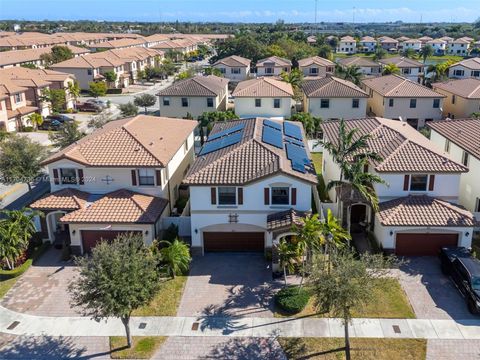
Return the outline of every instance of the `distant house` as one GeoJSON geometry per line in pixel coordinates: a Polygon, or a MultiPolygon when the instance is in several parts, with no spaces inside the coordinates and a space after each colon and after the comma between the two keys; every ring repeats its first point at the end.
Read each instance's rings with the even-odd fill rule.
{"type": "Polygon", "coordinates": [[[29,117],[32,113],[38,112],[40,108],[28,104],[26,93],[30,90],[26,87],[19,86],[7,79],[0,79],[0,129],[9,132],[19,131],[23,127],[30,126],[29,117]]]}
{"type": "Polygon", "coordinates": [[[430,45],[434,51],[434,54],[437,55],[443,55],[445,52],[447,48],[447,42],[443,40],[439,39],[434,39],[427,42],[426,45],[430,45]]]}
{"type": "Polygon", "coordinates": [[[415,82],[397,75],[388,75],[362,81],[365,91],[369,94],[368,103],[368,112],[375,116],[405,121],[416,129],[424,127],[427,121],[442,119],[442,104],[445,96],[415,82]]]}
{"type": "Polygon", "coordinates": [[[438,39],[444,41],[448,44],[450,43],[455,39],[453,38],[448,36],[444,36],[438,39]]]}
{"type": "Polygon", "coordinates": [[[450,66],[449,69],[448,76],[451,78],[468,78],[472,77],[475,78],[480,79],[480,57],[475,57],[477,58],[472,58],[461,61],[450,66]]]}
{"type": "Polygon", "coordinates": [[[404,77],[409,79],[413,81],[420,82],[423,75],[424,64],[416,60],[405,57],[393,57],[391,58],[387,58],[379,60],[379,62],[382,66],[382,68],[389,64],[393,64],[397,66],[400,70],[400,74],[404,77]]]}
{"type": "Polygon", "coordinates": [[[282,81],[267,77],[260,77],[262,78],[253,79],[240,82],[234,90],[232,94],[235,100],[235,112],[240,118],[259,117],[290,118],[292,109],[295,103],[293,99],[294,93],[291,85],[282,81]]]}
{"type": "Polygon", "coordinates": [[[239,81],[246,80],[250,75],[250,70],[251,60],[235,55],[234,55],[221,59],[215,62],[211,67],[218,69],[226,79],[227,78],[232,81],[239,81]]]}
{"type": "Polygon", "coordinates": [[[480,112],[480,79],[472,78],[466,78],[464,79],[454,79],[444,82],[436,83],[432,84],[433,90],[446,96],[446,97],[443,103],[443,116],[450,118],[463,118],[470,117],[473,113],[480,112]]]}
{"type": "Polygon", "coordinates": [[[397,40],[387,36],[382,36],[384,37],[379,38],[379,43],[381,47],[385,50],[389,52],[394,52],[398,51],[398,42],[397,40]]]}
{"type": "Polygon", "coordinates": [[[423,36],[417,39],[420,40],[422,44],[422,46],[426,44],[429,41],[433,40],[433,38],[428,36],[423,36]]]}
{"type": "Polygon", "coordinates": [[[365,53],[371,53],[375,51],[377,44],[377,42],[375,38],[369,36],[365,36],[360,39],[358,46],[358,52],[365,53]]]}
{"type": "Polygon", "coordinates": [[[316,36],[312,35],[307,37],[307,42],[308,44],[314,46],[312,45],[316,45],[317,41],[317,40],[316,36]]]}
{"type": "Polygon", "coordinates": [[[356,41],[353,37],[349,36],[343,36],[339,41],[336,50],[337,53],[352,54],[356,53],[357,46],[356,41]]]}
{"type": "Polygon", "coordinates": [[[415,52],[419,52],[420,51],[422,47],[422,43],[420,40],[416,39],[408,39],[402,43],[402,50],[405,51],[409,49],[411,49],[415,51],[415,52]]]}
{"type": "Polygon", "coordinates": [[[225,111],[227,106],[228,84],[229,80],[224,78],[219,77],[212,75],[207,76],[196,76],[192,78],[181,80],[176,82],[172,85],[160,91],[158,94],[160,102],[160,112],[161,116],[180,118],[184,118],[189,114],[195,119],[205,112],[220,111],[225,111]]]}
{"type": "Polygon", "coordinates": [[[466,56],[469,54],[470,46],[471,42],[465,39],[461,38],[460,38],[450,42],[447,49],[447,54],[453,55],[466,56]]]}
{"type": "Polygon", "coordinates": [[[312,76],[317,77],[324,77],[328,74],[333,74],[335,71],[335,63],[327,59],[317,56],[308,58],[302,59],[298,61],[299,68],[302,72],[305,77],[308,77],[312,76]]]}
{"type": "Polygon", "coordinates": [[[398,42],[398,49],[399,51],[403,51],[404,49],[404,45],[405,41],[411,40],[409,39],[411,38],[404,36],[402,36],[396,39],[398,42]]]}
{"type": "Polygon", "coordinates": [[[316,117],[320,117],[325,120],[330,119],[344,119],[361,118],[366,116],[367,100],[368,94],[364,91],[354,84],[348,81],[331,76],[318,79],[305,81],[302,87],[304,94],[304,111],[309,113],[316,117]]]}
{"type": "Polygon", "coordinates": [[[257,77],[270,76],[278,76],[284,72],[289,73],[291,70],[292,64],[290,60],[275,56],[272,56],[267,58],[259,60],[256,65],[257,71],[257,77]]]}
{"type": "Polygon", "coordinates": [[[343,68],[347,68],[353,66],[357,66],[362,74],[369,76],[379,76],[381,73],[381,66],[377,63],[370,59],[365,57],[354,56],[352,57],[342,58],[337,61],[339,65],[343,67],[343,68]]]}

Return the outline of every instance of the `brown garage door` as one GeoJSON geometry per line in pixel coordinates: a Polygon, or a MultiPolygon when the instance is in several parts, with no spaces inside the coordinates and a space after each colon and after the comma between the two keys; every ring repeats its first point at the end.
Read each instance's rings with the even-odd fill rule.
{"type": "Polygon", "coordinates": [[[126,231],[90,230],[82,230],[81,233],[84,253],[89,253],[96,244],[102,240],[110,241],[114,239],[119,235],[125,233],[136,233],[140,234],[141,232],[137,231],[131,232],[133,231],[126,231]]]}
{"type": "Polygon", "coordinates": [[[425,234],[418,233],[414,234],[396,234],[396,249],[395,251],[397,255],[406,256],[433,256],[437,255],[441,247],[446,246],[457,246],[458,240],[458,234],[437,234],[433,233],[425,234]]]}
{"type": "Polygon", "coordinates": [[[203,232],[204,246],[204,251],[217,252],[226,251],[241,252],[264,251],[264,232],[203,232]]]}

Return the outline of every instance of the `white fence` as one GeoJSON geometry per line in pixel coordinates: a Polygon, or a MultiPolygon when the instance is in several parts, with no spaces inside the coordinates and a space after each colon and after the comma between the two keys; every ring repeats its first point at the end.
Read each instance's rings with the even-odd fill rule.
{"type": "Polygon", "coordinates": [[[324,150],[322,145],[317,145],[317,144],[319,141],[319,139],[309,139],[308,142],[309,151],[314,153],[323,152],[323,150],[324,150]]]}
{"type": "Polygon", "coordinates": [[[191,236],[191,218],[188,216],[180,216],[178,217],[167,217],[163,218],[162,223],[163,230],[164,229],[168,228],[171,224],[175,224],[178,228],[180,238],[181,237],[187,237],[191,236]]]}

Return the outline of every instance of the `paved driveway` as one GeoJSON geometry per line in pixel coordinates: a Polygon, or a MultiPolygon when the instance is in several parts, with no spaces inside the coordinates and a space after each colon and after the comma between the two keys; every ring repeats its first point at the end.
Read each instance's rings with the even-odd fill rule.
{"type": "Polygon", "coordinates": [[[61,255],[61,251],[51,247],[35,264],[28,269],[10,290],[1,300],[1,305],[9,309],[20,312],[34,315],[55,316],[64,316],[79,315],[79,312],[74,309],[70,306],[70,297],[67,290],[68,285],[76,274],[75,267],[71,261],[67,262],[60,261],[61,255]]]}
{"type": "Polygon", "coordinates": [[[272,316],[272,308],[273,304],[272,297],[273,293],[280,284],[272,281],[271,270],[268,263],[264,258],[263,254],[247,253],[243,254],[227,253],[211,253],[201,257],[195,258],[192,264],[190,273],[177,314],[183,316],[229,315],[234,316],[265,317],[272,316]]]}
{"type": "Polygon", "coordinates": [[[439,259],[435,257],[417,257],[407,259],[408,263],[402,266],[398,272],[400,282],[408,297],[417,317],[425,319],[478,319],[480,317],[470,314],[464,300],[449,278],[442,274],[439,259]]]}

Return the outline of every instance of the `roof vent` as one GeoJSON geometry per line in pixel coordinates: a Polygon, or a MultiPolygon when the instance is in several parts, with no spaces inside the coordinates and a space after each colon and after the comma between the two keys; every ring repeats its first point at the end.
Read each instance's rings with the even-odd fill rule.
{"type": "Polygon", "coordinates": [[[136,152],[140,151],[140,148],[135,148],[134,151],[136,152]]]}

